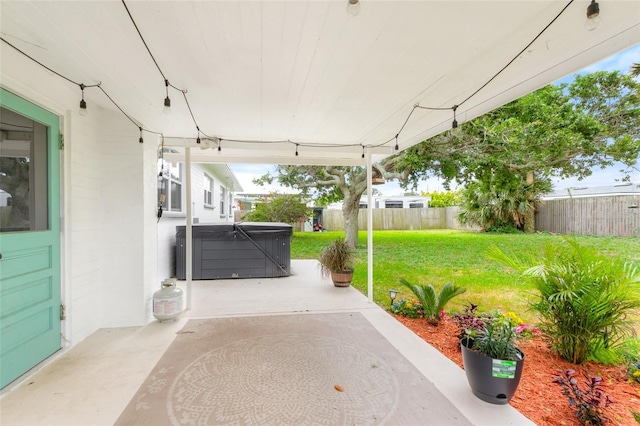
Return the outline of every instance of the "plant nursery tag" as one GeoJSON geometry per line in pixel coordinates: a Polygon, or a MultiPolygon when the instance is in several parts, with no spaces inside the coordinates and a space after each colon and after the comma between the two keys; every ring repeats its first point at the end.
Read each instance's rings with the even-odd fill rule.
{"type": "Polygon", "coordinates": [[[492,376],[498,378],[515,379],[516,366],[516,362],[512,361],[493,359],[492,362],[492,376]]]}

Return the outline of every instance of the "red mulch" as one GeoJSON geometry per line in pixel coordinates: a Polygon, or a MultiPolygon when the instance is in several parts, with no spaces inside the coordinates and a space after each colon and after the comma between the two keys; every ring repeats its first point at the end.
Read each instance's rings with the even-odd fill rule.
{"type": "MultiPolygon", "coordinates": [[[[558,374],[559,370],[574,369],[582,379],[584,374],[603,377],[602,390],[614,401],[605,411],[609,425],[619,425],[638,426],[629,410],[640,412],[640,385],[628,382],[624,366],[609,367],[589,362],[582,365],[575,365],[560,359],[552,353],[541,337],[523,339],[520,345],[525,355],[524,371],[517,392],[509,403],[515,408],[538,425],[580,425],[574,411],[558,385],[552,383],[552,376],[558,374]]],[[[446,316],[438,326],[431,326],[423,319],[413,319],[395,315],[395,318],[462,368],[462,357],[459,346],[458,327],[446,316]]]]}

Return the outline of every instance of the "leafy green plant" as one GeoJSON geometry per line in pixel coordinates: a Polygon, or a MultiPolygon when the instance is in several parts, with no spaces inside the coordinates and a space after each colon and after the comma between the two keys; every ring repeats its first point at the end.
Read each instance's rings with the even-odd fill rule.
{"type": "Polygon", "coordinates": [[[305,220],[310,214],[310,209],[306,206],[306,202],[300,195],[294,194],[284,194],[272,193],[265,197],[264,201],[255,205],[254,209],[245,213],[242,220],[246,221],[261,222],[282,222],[292,224],[305,220]]]}
{"type": "Polygon", "coordinates": [[[516,361],[522,359],[521,352],[517,345],[517,335],[513,327],[508,319],[504,317],[499,316],[485,322],[485,326],[481,330],[473,332],[469,335],[474,340],[472,349],[489,357],[495,359],[516,361]]]}
{"type": "Polygon", "coordinates": [[[400,277],[399,281],[404,285],[411,290],[423,307],[424,316],[429,323],[437,325],[440,320],[440,314],[448,302],[455,297],[466,292],[465,288],[456,287],[453,283],[446,283],[438,293],[432,285],[424,285],[412,284],[400,277]]]}
{"type": "Polygon", "coordinates": [[[587,386],[584,390],[580,388],[578,381],[575,377],[576,372],[570,369],[562,371],[562,374],[553,377],[553,382],[559,385],[562,388],[563,394],[568,398],[570,407],[576,407],[576,415],[582,425],[602,425],[606,422],[602,409],[608,406],[612,401],[600,388],[602,380],[600,377],[587,377],[585,381],[587,386]]]}
{"type": "Polygon", "coordinates": [[[330,245],[326,247],[320,252],[318,260],[320,261],[322,275],[326,277],[330,276],[331,272],[341,272],[352,271],[355,263],[355,249],[342,238],[336,238],[330,245]]]}
{"type": "Polygon", "coordinates": [[[415,299],[402,299],[398,302],[393,303],[390,309],[392,313],[404,316],[411,318],[423,318],[424,314],[421,303],[415,299]]]}
{"type": "Polygon", "coordinates": [[[595,249],[579,245],[573,238],[563,238],[563,244],[550,243],[546,245],[540,257],[508,255],[496,247],[492,247],[487,253],[487,257],[519,270],[524,278],[532,282],[537,292],[531,307],[541,315],[540,329],[550,338],[552,349],[563,359],[578,364],[604,349],[617,347],[635,332],[631,314],[640,307],[640,274],[637,268],[623,262],[618,258],[601,255],[595,249]]]}

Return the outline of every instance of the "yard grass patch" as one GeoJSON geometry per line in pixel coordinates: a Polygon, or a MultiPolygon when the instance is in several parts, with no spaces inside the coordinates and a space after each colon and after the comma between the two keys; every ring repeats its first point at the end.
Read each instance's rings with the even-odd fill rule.
{"type": "MultiPolygon", "coordinates": [[[[495,245],[508,252],[539,253],[547,242],[560,240],[562,236],[546,234],[490,234],[475,232],[447,230],[419,230],[415,231],[375,231],[373,236],[374,276],[374,301],[386,309],[390,306],[389,289],[396,289],[399,293],[397,299],[413,297],[410,291],[399,283],[399,277],[416,284],[432,284],[438,290],[446,283],[450,282],[468,289],[466,293],[452,300],[447,306],[448,311],[459,312],[470,302],[480,305],[480,311],[499,309],[505,312],[514,311],[527,322],[536,322],[534,313],[529,310],[528,301],[533,287],[519,280],[519,275],[498,263],[486,258],[484,254],[489,247],[495,245]]],[[[576,236],[578,243],[590,246],[607,255],[618,255],[630,262],[640,265],[640,239],[633,237],[628,238],[583,236],[576,236]]],[[[343,232],[332,232],[312,233],[294,233],[292,240],[292,259],[317,259],[319,251],[333,240],[343,236],[343,232]]],[[[356,268],[352,285],[363,293],[367,294],[367,232],[360,232],[356,268]]]]}

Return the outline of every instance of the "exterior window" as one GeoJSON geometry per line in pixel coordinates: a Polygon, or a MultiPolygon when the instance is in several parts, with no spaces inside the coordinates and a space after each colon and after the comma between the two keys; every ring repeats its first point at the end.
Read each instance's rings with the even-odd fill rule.
{"type": "Polygon", "coordinates": [[[220,209],[221,217],[224,217],[225,215],[225,206],[226,194],[226,190],[225,188],[221,186],[220,189],[220,209]]]}
{"type": "Polygon", "coordinates": [[[385,202],[385,208],[403,208],[403,204],[402,201],[396,201],[388,200],[386,201],[385,202]]]}
{"type": "Polygon", "coordinates": [[[159,176],[162,175],[158,182],[158,203],[162,206],[165,211],[174,212],[182,212],[182,202],[183,186],[182,182],[183,170],[183,166],[181,163],[173,164],[165,162],[163,170],[162,161],[159,160],[158,164],[159,176]]]}
{"type": "Polygon", "coordinates": [[[204,204],[208,206],[212,206],[213,200],[213,179],[209,176],[205,174],[204,177],[203,185],[204,197],[204,204]]]}
{"type": "Polygon", "coordinates": [[[409,206],[411,208],[424,208],[424,204],[420,202],[413,202],[415,203],[410,203],[409,206]]]}

